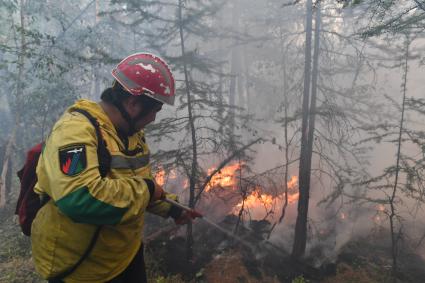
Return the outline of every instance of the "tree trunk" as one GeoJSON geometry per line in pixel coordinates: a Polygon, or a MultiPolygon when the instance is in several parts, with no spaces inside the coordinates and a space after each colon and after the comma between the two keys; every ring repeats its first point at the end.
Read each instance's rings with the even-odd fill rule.
{"type": "MultiPolygon", "coordinates": [[[[245,95],[246,95],[245,100],[245,104],[244,106],[248,115],[251,113],[251,109],[250,90],[250,80],[249,76],[250,60],[247,48],[247,45],[243,45],[243,53],[244,71],[245,95]]],[[[246,33],[248,33],[246,27],[245,32],[246,33]]]]}
{"type": "Polygon", "coordinates": [[[308,210],[309,204],[310,186],[311,174],[312,158],[314,138],[316,105],[317,95],[318,69],[320,45],[320,24],[321,20],[320,1],[317,1],[316,8],[315,30],[314,45],[313,65],[312,70],[312,77],[311,96],[308,121],[309,120],[308,128],[307,147],[305,154],[305,158],[304,162],[305,168],[303,171],[305,175],[304,176],[305,182],[303,204],[303,210],[301,222],[304,223],[303,231],[305,236],[301,237],[304,241],[302,244],[302,254],[304,254],[306,245],[307,236],[307,232],[308,210]]]}
{"type": "MultiPolygon", "coordinates": [[[[192,144],[192,161],[191,172],[189,178],[189,207],[194,208],[195,202],[195,187],[197,176],[197,147],[195,127],[193,117],[192,100],[191,102],[190,86],[186,60],[184,39],[183,28],[182,11],[183,7],[183,0],[179,0],[178,14],[179,18],[179,28],[181,44],[181,51],[183,59],[184,68],[185,86],[187,99],[187,103],[189,122],[191,132],[192,144]]],[[[187,238],[186,255],[188,260],[192,259],[193,252],[192,250],[193,240],[192,229],[192,225],[190,222],[187,226],[187,238]]]]}
{"type": "Polygon", "coordinates": [[[306,33],[305,56],[304,83],[303,101],[302,110],[302,128],[301,147],[299,171],[299,193],[298,212],[295,229],[294,244],[293,243],[292,257],[297,259],[304,255],[307,238],[307,223],[310,187],[310,175],[311,171],[309,165],[309,143],[308,139],[309,135],[309,117],[310,112],[309,107],[310,93],[311,71],[312,24],[312,0],[307,0],[306,15],[306,33]]]}
{"type": "Polygon", "coordinates": [[[404,66],[404,70],[402,88],[403,93],[401,115],[400,123],[399,128],[398,143],[397,154],[396,166],[395,179],[393,188],[391,196],[389,200],[390,210],[389,218],[390,224],[390,228],[392,244],[392,258],[393,264],[392,269],[393,283],[397,282],[397,278],[398,260],[398,243],[400,231],[396,232],[396,218],[397,216],[395,202],[397,194],[397,189],[400,170],[400,164],[401,152],[403,129],[404,125],[405,107],[407,88],[408,63],[410,42],[408,36],[406,37],[406,45],[404,66]]]}
{"type": "MultiPolygon", "coordinates": [[[[248,187],[243,185],[242,180],[242,165],[239,170],[239,189],[241,194],[242,200],[242,205],[238,213],[238,217],[237,222],[232,233],[236,235],[240,224],[242,220],[243,215],[245,208],[245,203],[248,191],[247,192],[248,187]]],[[[241,164],[241,160],[239,157],[239,164],[241,164]]]]}
{"type": "Polygon", "coordinates": [[[3,161],[1,174],[0,177],[0,208],[2,208],[6,205],[7,201],[7,195],[8,187],[7,189],[8,182],[7,178],[10,174],[9,169],[11,168],[13,149],[14,143],[15,145],[16,133],[16,125],[8,141],[5,149],[3,161]]]}
{"type": "MultiPolygon", "coordinates": [[[[309,123],[308,130],[309,128],[308,143],[308,163],[309,161],[308,168],[311,173],[311,165],[313,148],[314,138],[315,122],[316,112],[317,90],[318,76],[319,72],[318,70],[320,47],[320,30],[321,18],[320,1],[317,1],[316,8],[315,28],[314,49],[313,60],[312,77],[312,81],[311,98],[309,123]]],[[[310,178],[311,174],[308,175],[310,184],[310,178]]]]}
{"type": "Polygon", "coordinates": [[[289,127],[288,118],[288,110],[289,106],[288,97],[289,93],[288,92],[288,81],[287,70],[286,61],[287,63],[285,49],[284,47],[285,41],[281,33],[282,39],[282,56],[283,78],[283,86],[282,86],[284,97],[284,117],[285,121],[284,128],[285,150],[285,162],[284,181],[285,179],[284,185],[284,189],[285,197],[284,204],[282,208],[281,215],[279,218],[278,222],[281,223],[285,217],[286,211],[288,204],[288,183],[287,185],[289,174],[289,163],[290,165],[289,156],[289,148],[290,144],[288,134],[288,125],[289,127]]]}
{"type": "MultiPolygon", "coordinates": [[[[307,177],[308,191],[308,196],[310,189],[311,173],[313,150],[314,139],[315,123],[316,111],[317,93],[318,73],[319,75],[318,66],[319,62],[320,42],[320,30],[321,18],[320,1],[317,1],[316,8],[315,28],[314,45],[313,63],[312,72],[312,79],[311,98],[309,114],[308,138],[307,155],[307,161],[306,159],[308,173],[307,177]]],[[[308,198],[307,200],[307,209],[308,207],[308,198]]]]}
{"type": "MultiPolygon", "coordinates": [[[[219,79],[217,89],[217,98],[212,92],[210,99],[213,101],[217,100],[219,106],[217,108],[217,114],[220,121],[224,121],[226,113],[225,104],[225,91],[226,93],[225,83],[226,79],[224,74],[225,72],[223,64],[221,63],[219,73],[219,79]]],[[[220,30],[225,28],[223,24],[224,18],[220,12],[215,19],[214,25],[220,30]]],[[[224,46],[225,42],[223,39],[219,38],[217,41],[216,49],[220,51],[218,56],[223,56],[223,50],[227,50],[224,46]]],[[[221,137],[224,133],[224,128],[225,124],[221,123],[219,126],[218,131],[221,137]]]]}
{"type": "Polygon", "coordinates": [[[97,62],[92,65],[93,75],[93,83],[94,85],[93,90],[92,99],[97,100],[100,96],[100,74],[99,70],[101,66],[100,67],[100,63],[97,62]]]}
{"type": "MultiPolygon", "coordinates": [[[[224,81],[222,73],[223,73],[223,69],[222,67],[220,71],[221,73],[219,77],[218,90],[218,96],[217,101],[218,99],[219,106],[217,110],[219,118],[222,121],[224,121],[225,110],[224,105],[224,99],[223,95],[224,93],[223,88],[224,90],[223,84],[224,86],[224,81]]],[[[222,124],[219,125],[219,130],[218,130],[221,136],[224,132],[224,128],[223,130],[224,125],[222,124]]]]}
{"type": "MultiPolygon", "coordinates": [[[[236,94],[237,86],[241,86],[238,82],[240,73],[240,52],[238,36],[236,35],[233,43],[234,45],[232,49],[231,56],[231,74],[229,92],[229,103],[230,107],[229,112],[230,134],[230,151],[235,150],[235,143],[233,138],[235,129],[235,111],[234,106],[236,106],[236,94]]],[[[232,22],[232,26],[234,30],[237,34],[239,33],[239,16],[240,12],[239,5],[239,0],[233,0],[232,22]]]]}

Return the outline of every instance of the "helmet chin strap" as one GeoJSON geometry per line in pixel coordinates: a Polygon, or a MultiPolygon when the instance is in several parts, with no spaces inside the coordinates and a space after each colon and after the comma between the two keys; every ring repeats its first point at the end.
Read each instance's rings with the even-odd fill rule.
{"type": "Polygon", "coordinates": [[[131,136],[135,134],[137,131],[135,127],[135,121],[129,114],[125,109],[120,102],[116,101],[114,101],[113,104],[119,111],[121,115],[127,123],[128,125],[128,129],[127,136],[131,136]]]}

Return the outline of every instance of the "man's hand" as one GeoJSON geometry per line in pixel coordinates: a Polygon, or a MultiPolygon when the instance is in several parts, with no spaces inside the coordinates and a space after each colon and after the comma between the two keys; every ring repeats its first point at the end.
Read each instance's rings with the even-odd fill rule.
{"type": "Polygon", "coordinates": [[[175,218],[175,223],[178,225],[182,225],[186,224],[195,219],[203,217],[203,216],[201,213],[197,211],[192,209],[191,211],[185,210],[183,210],[180,216],[176,220],[175,218]]]}

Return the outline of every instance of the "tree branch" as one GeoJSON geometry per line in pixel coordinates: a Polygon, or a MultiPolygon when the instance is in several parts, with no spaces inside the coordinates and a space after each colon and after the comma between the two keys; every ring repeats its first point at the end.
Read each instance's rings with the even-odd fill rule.
{"type": "Polygon", "coordinates": [[[424,11],[425,11],[425,3],[422,3],[418,0],[414,0],[414,1],[418,6],[418,7],[424,11]]]}
{"type": "Polygon", "coordinates": [[[232,155],[231,155],[221,162],[219,166],[208,176],[200,188],[199,192],[195,198],[195,204],[199,201],[200,197],[204,190],[215,174],[217,174],[221,169],[225,167],[227,163],[228,163],[238,155],[242,152],[246,150],[248,148],[262,140],[262,138],[259,138],[232,153],[232,155]]]}

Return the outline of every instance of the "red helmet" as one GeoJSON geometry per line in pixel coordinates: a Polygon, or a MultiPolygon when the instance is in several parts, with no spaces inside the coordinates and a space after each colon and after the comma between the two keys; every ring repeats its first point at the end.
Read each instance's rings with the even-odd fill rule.
{"type": "Polygon", "coordinates": [[[146,53],[137,53],[127,57],[118,64],[112,71],[113,76],[127,91],[136,96],[145,95],[166,104],[174,105],[175,91],[175,82],[169,67],[164,60],[152,54],[146,53]]]}

